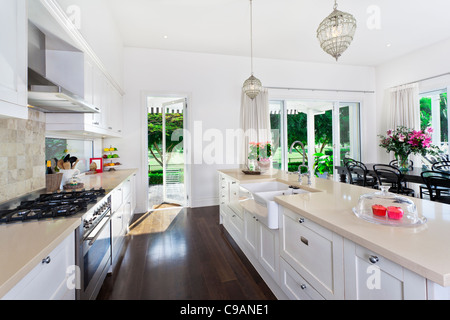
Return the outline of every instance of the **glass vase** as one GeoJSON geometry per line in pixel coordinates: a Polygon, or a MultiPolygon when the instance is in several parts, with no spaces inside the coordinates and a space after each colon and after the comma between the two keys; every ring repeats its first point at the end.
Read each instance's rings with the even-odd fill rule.
{"type": "Polygon", "coordinates": [[[397,154],[396,157],[397,161],[397,165],[400,171],[405,172],[407,172],[409,169],[409,156],[407,155],[397,154]]]}

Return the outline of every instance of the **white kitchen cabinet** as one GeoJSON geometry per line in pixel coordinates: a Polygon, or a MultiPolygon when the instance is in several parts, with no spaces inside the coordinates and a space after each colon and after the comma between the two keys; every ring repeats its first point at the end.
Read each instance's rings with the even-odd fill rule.
{"type": "Polygon", "coordinates": [[[279,238],[277,230],[272,230],[268,228],[258,220],[258,216],[244,209],[244,227],[243,240],[250,253],[257,259],[260,264],[275,281],[277,281],[279,277],[279,238]]]}
{"type": "Polygon", "coordinates": [[[345,268],[345,285],[346,299],[357,300],[418,300],[427,299],[427,290],[426,279],[407,269],[365,248],[360,246],[349,240],[345,239],[344,244],[345,268]]]}
{"type": "Polygon", "coordinates": [[[304,278],[300,276],[296,270],[289,265],[284,259],[280,259],[280,285],[282,289],[291,300],[325,300],[304,278]]]}
{"type": "Polygon", "coordinates": [[[133,174],[132,178],[131,179],[131,207],[132,215],[133,215],[136,209],[137,204],[136,195],[136,174],[133,174]]]}
{"type": "Polygon", "coordinates": [[[133,206],[135,174],[127,179],[120,185],[112,191],[112,213],[111,217],[112,241],[111,239],[112,247],[112,265],[113,273],[119,259],[125,243],[125,236],[129,231],[129,227],[134,211],[133,206]]]}
{"type": "Polygon", "coordinates": [[[124,237],[124,232],[123,232],[125,224],[124,221],[124,208],[122,205],[111,217],[111,241],[112,255],[111,259],[112,271],[114,272],[118,262],[120,259],[120,254],[123,248],[125,238],[124,237]]]}
{"type": "Polygon", "coordinates": [[[280,254],[283,259],[293,267],[296,272],[310,284],[322,296],[326,299],[344,299],[344,285],[343,238],[336,234],[303,217],[282,206],[280,217],[280,254]]]}
{"type": "Polygon", "coordinates": [[[116,138],[122,136],[123,119],[122,108],[122,96],[109,81],[102,71],[87,57],[85,57],[84,66],[84,100],[93,105],[100,112],[96,113],[77,113],[61,114],[55,113],[47,114],[46,127],[48,132],[68,133],[73,134],[74,132],[83,133],[87,133],[91,136],[98,137],[107,137],[116,138]]]}
{"type": "Polygon", "coordinates": [[[246,246],[247,246],[254,256],[257,256],[258,244],[258,223],[257,219],[255,215],[245,210],[244,213],[244,220],[243,218],[244,226],[243,239],[246,246]]]}
{"type": "Polygon", "coordinates": [[[71,267],[75,266],[75,233],[72,233],[47,256],[42,256],[42,261],[11,290],[1,299],[5,300],[75,300],[75,277],[76,271],[71,267]]]}
{"type": "Polygon", "coordinates": [[[0,64],[0,117],[11,117],[24,119],[28,119],[27,88],[27,55],[27,39],[28,24],[26,4],[26,0],[0,0],[0,31],[0,64]]]}
{"type": "Polygon", "coordinates": [[[237,184],[235,180],[231,179],[221,173],[219,176],[219,192],[220,202],[221,222],[236,241],[240,244],[240,240],[243,236],[244,228],[244,224],[243,217],[244,219],[243,211],[239,210],[233,210],[230,200],[231,198],[232,189],[235,190],[237,184]]]}
{"type": "Polygon", "coordinates": [[[257,222],[258,234],[258,259],[263,268],[268,272],[275,281],[279,280],[279,240],[279,235],[278,230],[274,230],[267,228],[263,223],[257,222]]]}

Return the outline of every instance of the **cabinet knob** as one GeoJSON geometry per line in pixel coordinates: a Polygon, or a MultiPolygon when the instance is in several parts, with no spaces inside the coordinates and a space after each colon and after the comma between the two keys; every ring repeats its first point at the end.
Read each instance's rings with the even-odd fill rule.
{"type": "Polygon", "coordinates": [[[304,284],[301,284],[300,287],[303,291],[304,290],[308,287],[304,284]]]}
{"type": "Polygon", "coordinates": [[[50,256],[48,256],[48,257],[42,260],[42,264],[50,264],[51,260],[50,256]]]}
{"type": "Polygon", "coordinates": [[[300,224],[302,224],[306,221],[305,220],[304,218],[300,218],[299,221],[300,224]]]}
{"type": "Polygon", "coordinates": [[[378,262],[379,262],[379,258],[377,256],[371,255],[370,257],[369,255],[369,259],[370,263],[375,264],[378,262]]]}

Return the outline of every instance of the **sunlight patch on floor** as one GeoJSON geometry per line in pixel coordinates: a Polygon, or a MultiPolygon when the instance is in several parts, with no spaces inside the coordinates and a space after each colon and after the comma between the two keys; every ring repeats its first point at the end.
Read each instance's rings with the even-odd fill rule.
{"type": "Polygon", "coordinates": [[[174,204],[162,204],[158,205],[155,205],[151,211],[145,214],[130,226],[130,230],[129,235],[136,235],[165,232],[183,208],[184,207],[174,204]]]}

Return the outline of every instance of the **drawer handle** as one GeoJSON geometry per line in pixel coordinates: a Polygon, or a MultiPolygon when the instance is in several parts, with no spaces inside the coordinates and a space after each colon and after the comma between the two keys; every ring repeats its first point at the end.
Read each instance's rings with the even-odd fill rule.
{"type": "Polygon", "coordinates": [[[300,224],[302,224],[306,221],[305,220],[304,218],[300,218],[299,221],[300,224]]]}
{"type": "Polygon", "coordinates": [[[370,257],[369,255],[369,259],[370,263],[375,264],[378,262],[379,262],[379,258],[376,256],[371,255],[370,257]]]}
{"type": "Polygon", "coordinates": [[[309,246],[309,242],[308,239],[307,239],[302,236],[301,239],[300,237],[301,242],[308,246],[309,246]]]}
{"type": "Polygon", "coordinates": [[[50,264],[51,260],[50,256],[48,256],[48,257],[42,260],[42,264],[50,264]]]}
{"type": "Polygon", "coordinates": [[[304,290],[308,287],[304,284],[301,284],[300,287],[303,291],[304,290]]]}

